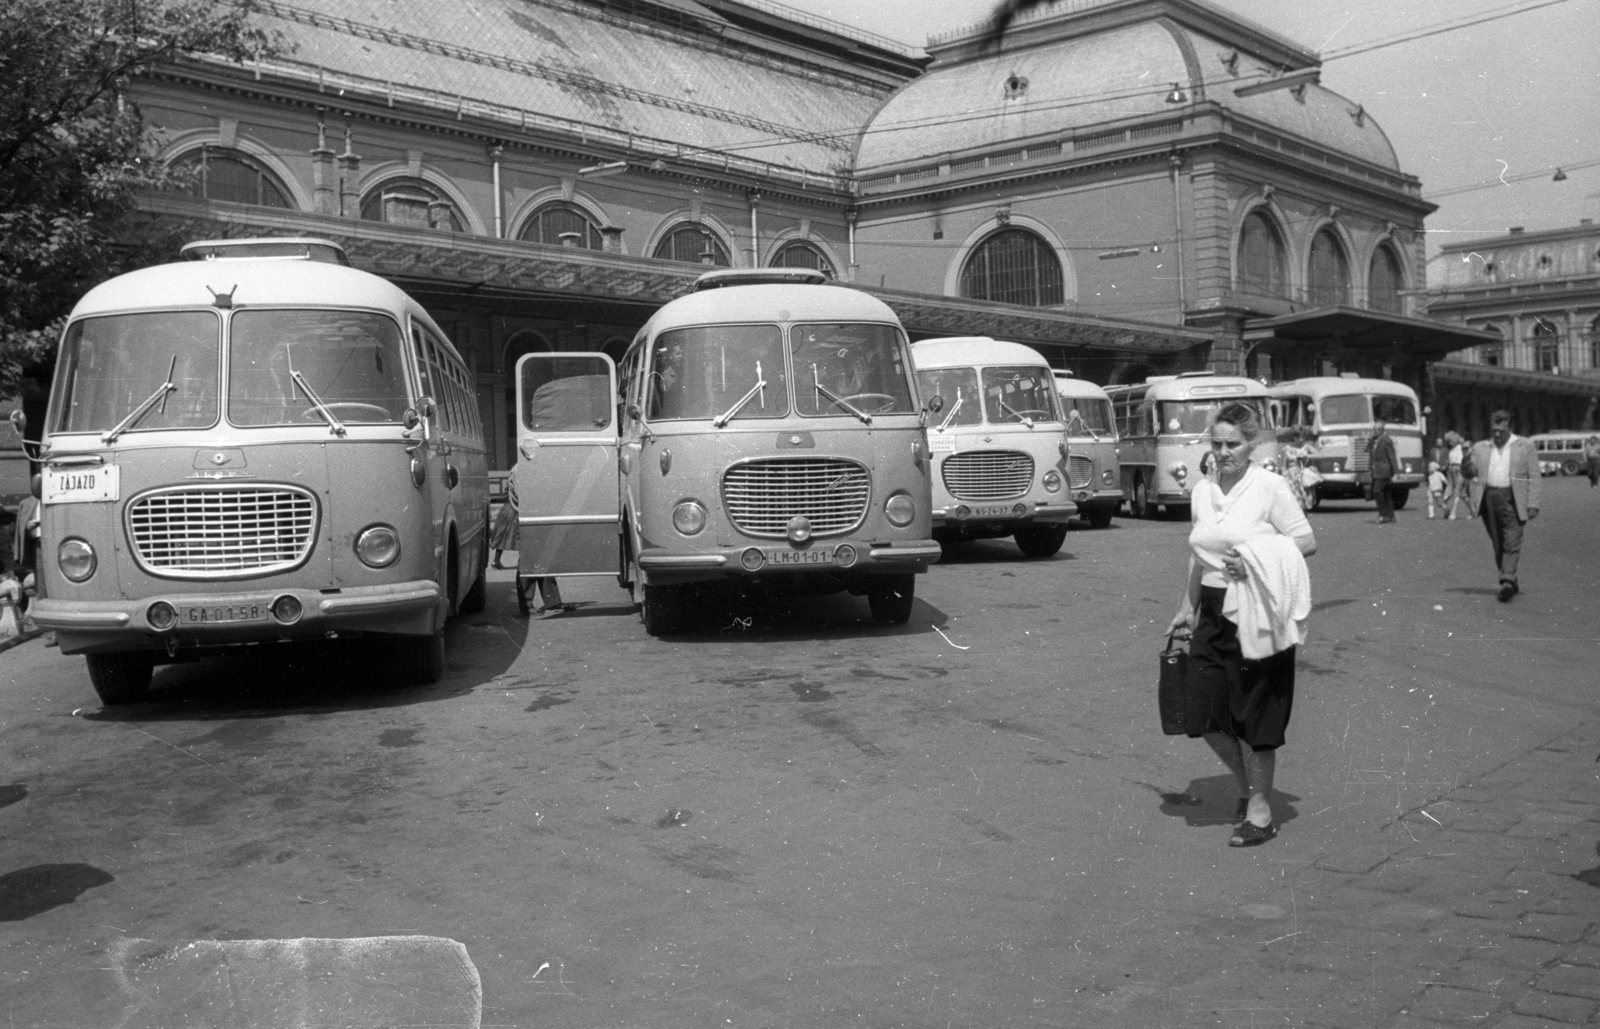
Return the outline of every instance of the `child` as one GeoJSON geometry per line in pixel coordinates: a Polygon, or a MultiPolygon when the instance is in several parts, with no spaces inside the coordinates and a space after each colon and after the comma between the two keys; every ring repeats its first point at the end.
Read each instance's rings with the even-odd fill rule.
{"type": "Polygon", "coordinates": [[[1437,461],[1429,461],[1427,518],[1433,520],[1436,504],[1442,516],[1445,510],[1445,499],[1449,484],[1437,461]]]}

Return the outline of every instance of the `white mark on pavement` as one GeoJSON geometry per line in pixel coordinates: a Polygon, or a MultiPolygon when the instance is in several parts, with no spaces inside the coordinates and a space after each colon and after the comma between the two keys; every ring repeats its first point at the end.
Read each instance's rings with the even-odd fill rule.
{"type": "Polygon", "coordinates": [[[540,973],[551,967],[550,962],[544,962],[535,972],[532,978],[536,979],[540,973]]]}
{"type": "Polygon", "coordinates": [[[1442,827],[1442,823],[1428,812],[1425,809],[1420,811],[1423,815],[1442,827]]]}
{"type": "Polygon", "coordinates": [[[965,646],[954,644],[950,637],[943,632],[938,626],[932,626],[953,648],[962,650],[971,649],[970,646],[965,646]]]}

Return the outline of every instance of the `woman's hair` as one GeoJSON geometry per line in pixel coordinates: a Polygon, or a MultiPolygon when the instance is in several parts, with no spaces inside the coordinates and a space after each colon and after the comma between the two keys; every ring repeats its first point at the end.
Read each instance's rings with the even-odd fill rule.
{"type": "Polygon", "coordinates": [[[1249,405],[1235,402],[1224,405],[1218,413],[1213,424],[1226,423],[1233,425],[1245,440],[1254,443],[1260,434],[1262,427],[1254,409],[1249,405]]]}

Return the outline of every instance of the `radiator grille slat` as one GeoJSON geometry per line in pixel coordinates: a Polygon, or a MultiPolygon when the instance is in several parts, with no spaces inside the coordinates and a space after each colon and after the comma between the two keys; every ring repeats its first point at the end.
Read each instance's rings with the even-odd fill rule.
{"type": "Polygon", "coordinates": [[[239,573],[260,574],[293,568],[305,560],[314,543],[317,519],[316,498],[307,490],[284,486],[252,488],[188,487],[157,491],[135,498],[127,508],[128,534],[134,555],[142,567],[155,574],[184,578],[217,578],[239,573]]]}
{"type": "Polygon", "coordinates": [[[1018,498],[1027,494],[1033,479],[1034,464],[1032,456],[1023,451],[963,451],[947,457],[942,466],[942,475],[945,486],[952,496],[962,501],[985,502],[1018,498]]]}
{"type": "Polygon", "coordinates": [[[1093,480],[1094,462],[1090,458],[1079,456],[1068,456],[1068,488],[1077,489],[1085,488],[1091,485],[1093,480]]]}
{"type": "Polygon", "coordinates": [[[810,521],[814,537],[848,532],[863,520],[871,497],[871,478],[863,465],[841,459],[821,458],[795,458],[753,461],[735,465],[725,473],[723,483],[724,506],[734,526],[744,534],[761,537],[784,538],[790,520],[799,514],[810,521]]]}

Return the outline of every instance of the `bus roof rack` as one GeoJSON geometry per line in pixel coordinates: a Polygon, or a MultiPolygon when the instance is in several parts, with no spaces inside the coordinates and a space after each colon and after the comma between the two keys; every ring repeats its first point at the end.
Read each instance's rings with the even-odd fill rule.
{"type": "Polygon", "coordinates": [[[765,284],[826,284],[829,280],[827,275],[819,270],[804,268],[759,268],[755,269],[720,269],[702,274],[696,279],[693,287],[696,292],[722,287],[765,284]]]}
{"type": "Polygon", "coordinates": [[[248,238],[201,240],[188,243],[179,249],[180,260],[254,259],[271,258],[306,260],[351,266],[343,246],[331,240],[313,237],[250,237],[248,238]]]}

